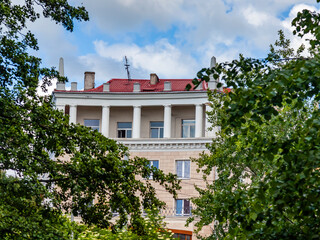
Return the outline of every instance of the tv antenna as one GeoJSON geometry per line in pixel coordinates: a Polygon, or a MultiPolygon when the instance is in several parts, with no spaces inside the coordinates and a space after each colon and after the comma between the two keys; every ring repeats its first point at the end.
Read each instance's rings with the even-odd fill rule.
{"type": "Polygon", "coordinates": [[[127,72],[127,76],[129,81],[131,80],[129,69],[129,66],[131,65],[129,65],[127,57],[125,55],[125,64],[124,65],[127,72]]]}

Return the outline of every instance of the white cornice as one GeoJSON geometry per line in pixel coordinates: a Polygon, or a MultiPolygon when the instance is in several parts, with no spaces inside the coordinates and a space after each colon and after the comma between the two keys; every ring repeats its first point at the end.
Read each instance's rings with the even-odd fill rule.
{"type": "Polygon", "coordinates": [[[207,92],[205,91],[187,91],[165,92],[137,92],[139,93],[133,92],[71,92],[73,91],[65,92],[60,92],[54,91],[53,94],[55,98],[79,98],[84,99],[82,98],[101,99],[124,99],[122,98],[131,99],[142,99],[151,98],[155,99],[160,98],[158,99],[169,98],[184,98],[192,96],[193,97],[199,98],[203,97],[207,97],[207,92]]]}
{"type": "Polygon", "coordinates": [[[126,93],[115,93],[111,92],[107,93],[103,92],[96,93],[80,92],[54,92],[53,94],[56,100],[56,105],[75,105],[98,106],[102,106],[106,105],[115,106],[128,106],[133,104],[137,105],[146,106],[162,105],[169,104],[176,105],[199,104],[203,104],[207,102],[207,91],[191,91],[189,92],[183,91],[181,92],[148,92],[132,93],[134,92],[126,93]]]}
{"type": "Polygon", "coordinates": [[[211,143],[212,139],[210,138],[192,138],[184,139],[178,138],[180,139],[124,139],[114,139],[128,147],[130,151],[145,151],[143,152],[150,151],[203,151],[207,149],[205,144],[211,143]]]}

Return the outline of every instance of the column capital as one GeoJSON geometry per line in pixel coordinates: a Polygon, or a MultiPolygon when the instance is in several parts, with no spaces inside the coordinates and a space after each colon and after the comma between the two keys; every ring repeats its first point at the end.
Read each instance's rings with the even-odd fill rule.
{"type": "Polygon", "coordinates": [[[195,106],[203,106],[203,104],[202,103],[199,103],[195,104],[195,106]]]}
{"type": "Polygon", "coordinates": [[[141,105],[134,105],[133,108],[141,108],[141,105]]]}
{"type": "Polygon", "coordinates": [[[164,104],[166,105],[162,105],[165,107],[172,107],[172,104],[164,104]]]}
{"type": "Polygon", "coordinates": [[[102,108],[110,108],[110,105],[102,105],[102,108]]]}

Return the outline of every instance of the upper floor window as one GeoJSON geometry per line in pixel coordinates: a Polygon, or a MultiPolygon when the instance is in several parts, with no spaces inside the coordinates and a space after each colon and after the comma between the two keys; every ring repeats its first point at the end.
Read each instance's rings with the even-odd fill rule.
{"type": "Polygon", "coordinates": [[[132,122],[118,122],[117,125],[117,137],[120,138],[132,138],[132,122]]]}
{"type": "Polygon", "coordinates": [[[100,131],[99,130],[99,125],[100,127],[99,120],[97,119],[85,119],[84,121],[84,125],[88,127],[90,127],[94,130],[100,131]]]}
{"type": "Polygon", "coordinates": [[[191,214],[191,209],[190,200],[186,199],[177,199],[176,202],[176,215],[185,216],[187,216],[191,214]]]}
{"type": "Polygon", "coordinates": [[[163,138],[163,125],[164,125],[163,121],[160,121],[156,122],[150,122],[150,137],[153,138],[163,138]]]}
{"type": "Polygon", "coordinates": [[[176,173],[178,177],[178,178],[183,179],[189,179],[190,177],[190,160],[177,160],[176,163],[176,173]]]}
{"type": "MultiPolygon", "coordinates": [[[[159,160],[150,160],[149,163],[150,168],[151,167],[155,167],[155,168],[159,169],[159,160]]],[[[146,179],[153,179],[153,174],[149,174],[151,175],[146,179]]]]}
{"type": "Polygon", "coordinates": [[[195,120],[182,120],[182,138],[191,138],[195,137],[195,120]]]}

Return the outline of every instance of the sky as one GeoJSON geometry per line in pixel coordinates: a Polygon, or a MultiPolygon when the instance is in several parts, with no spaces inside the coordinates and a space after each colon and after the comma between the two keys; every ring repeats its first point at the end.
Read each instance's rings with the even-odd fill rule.
{"type": "Polygon", "coordinates": [[[151,73],[156,73],[161,79],[184,78],[194,78],[199,70],[205,67],[209,67],[211,57],[215,56],[218,62],[230,61],[237,58],[241,52],[246,57],[262,58],[266,57],[270,44],[275,42],[278,30],[282,29],[291,40],[294,47],[298,47],[304,40],[292,36],[291,20],[295,17],[297,12],[305,8],[318,11],[320,7],[315,0],[80,0],[70,0],[72,5],[84,5],[89,12],[90,22],[75,22],[75,29],[72,33],[68,32],[61,26],[47,19],[42,19],[31,25],[30,29],[35,33],[38,39],[40,50],[35,54],[42,58],[43,67],[53,66],[58,69],[59,58],[64,57],[65,76],[70,80],[65,86],[70,86],[70,82],[78,82],[78,89],[83,88],[84,71],[92,71],[96,72],[96,87],[113,78],[127,78],[126,71],[124,65],[124,56],[129,59],[131,79],[148,79],[151,73]]]}

